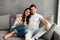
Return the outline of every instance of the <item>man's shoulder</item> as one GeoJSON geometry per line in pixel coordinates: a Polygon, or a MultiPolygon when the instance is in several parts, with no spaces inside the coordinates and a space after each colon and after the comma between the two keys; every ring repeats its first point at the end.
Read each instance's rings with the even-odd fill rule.
{"type": "Polygon", "coordinates": [[[36,13],[37,16],[43,16],[40,14],[36,13]]]}

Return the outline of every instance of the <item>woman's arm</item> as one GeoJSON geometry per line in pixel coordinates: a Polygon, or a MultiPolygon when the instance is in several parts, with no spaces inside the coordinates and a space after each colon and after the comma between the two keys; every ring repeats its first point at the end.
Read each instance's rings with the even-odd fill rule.
{"type": "Polygon", "coordinates": [[[17,23],[16,26],[19,26],[24,24],[23,21],[20,21],[20,23],[17,23]]]}
{"type": "Polygon", "coordinates": [[[19,26],[21,24],[17,23],[16,26],[19,26]]]}
{"type": "Polygon", "coordinates": [[[27,24],[27,20],[26,22],[27,18],[26,16],[25,19],[24,25],[27,24]]]}
{"type": "Polygon", "coordinates": [[[16,18],[15,22],[14,23],[15,26],[19,26],[22,18],[16,18]]]}

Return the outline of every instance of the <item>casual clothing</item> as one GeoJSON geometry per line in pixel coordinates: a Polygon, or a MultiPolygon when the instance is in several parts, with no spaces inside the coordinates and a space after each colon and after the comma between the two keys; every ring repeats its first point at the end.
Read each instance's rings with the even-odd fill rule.
{"type": "Polygon", "coordinates": [[[16,19],[13,26],[11,28],[17,27],[16,26],[16,24],[20,22],[22,18],[23,17],[18,17],[20,18],[16,18],[16,19]]]}
{"type": "Polygon", "coordinates": [[[28,32],[25,36],[25,40],[33,40],[37,39],[38,40],[38,38],[45,34],[47,32],[44,28],[46,27],[44,26],[39,29],[37,29],[33,32],[32,33],[29,29],[28,32]]]}
{"type": "Polygon", "coordinates": [[[27,32],[27,26],[25,25],[20,25],[22,26],[17,26],[13,28],[11,28],[11,31],[15,31],[16,32],[16,36],[19,37],[24,36],[27,32]]]}
{"type": "Polygon", "coordinates": [[[39,29],[39,24],[41,20],[42,19],[43,19],[42,15],[39,15],[38,13],[34,13],[36,14],[32,15],[29,21],[28,29],[39,29]]]}
{"type": "Polygon", "coordinates": [[[25,39],[26,40],[34,40],[34,38],[32,38],[32,34],[30,30],[29,29],[27,34],[26,32],[25,39]]]}
{"type": "Polygon", "coordinates": [[[21,22],[22,18],[23,17],[18,17],[20,18],[16,18],[16,19],[13,26],[11,27],[10,31],[15,31],[16,32],[16,36],[19,37],[24,36],[27,32],[27,25],[16,26],[17,23],[21,22]]]}
{"type": "MultiPolygon", "coordinates": [[[[43,20],[43,16],[38,14],[39,13],[34,13],[36,14],[31,15],[31,17],[29,21],[28,30],[29,32],[24,36],[26,36],[26,40],[29,40],[28,36],[29,37],[30,34],[30,40],[34,40],[34,38],[32,38],[33,33],[34,35],[35,30],[39,29],[39,24],[41,20],[42,18],[43,20]]],[[[36,32],[37,34],[40,30],[37,32],[36,32]]],[[[35,33],[35,35],[36,35],[36,34],[35,33]]]]}

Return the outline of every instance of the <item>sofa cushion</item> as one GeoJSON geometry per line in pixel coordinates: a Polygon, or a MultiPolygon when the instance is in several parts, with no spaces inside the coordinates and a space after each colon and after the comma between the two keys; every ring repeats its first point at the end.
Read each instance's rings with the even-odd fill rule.
{"type": "Polygon", "coordinates": [[[7,31],[0,31],[0,40],[3,40],[3,36],[7,34],[9,32],[7,31]]]}
{"type": "Polygon", "coordinates": [[[52,16],[45,17],[45,18],[51,25],[54,24],[54,15],[50,15],[52,16]]]}
{"type": "Polygon", "coordinates": [[[40,38],[37,40],[46,40],[41,38],[40,38]]]}
{"type": "Polygon", "coordinates": [[[16,37],[12,37],[7,40],[24,40],[24,38],[16,37]]]}
{"type": "Polygon", "coordinates": [[[0,30],[3,30],[11,28],[10,27],[10,15],[2,15],[4,16],[0,16],[0,30]]]}
{"type": "Polygon", "coordinates": [[[15,19],[16,18],[10,18],[11,20],[11,26],[13,26],[15,19]]]}
{"type": "Polygon", "coordinates": [[[56,24],[53,24],[50,30],[41,37],[47,40],[51,40],[51,38],[53,34],[54,30],[56,26],[56,24]]]}
{"type": "MultiPolygon", "coordinates": [[[[9,32],[7,31],[0,31],[0,40],[3,40],[3,36],[7,34],[9,32]]],[[[7,40],[24,40],[24,38],[16,37],[12,37],[7,40]]]]}

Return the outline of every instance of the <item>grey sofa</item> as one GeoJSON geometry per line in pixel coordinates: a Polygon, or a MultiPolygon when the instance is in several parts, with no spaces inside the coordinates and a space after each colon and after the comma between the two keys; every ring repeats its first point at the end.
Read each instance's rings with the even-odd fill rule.
{"type": "MultiPolygon", "coordinates": [[[[9,32],[10,27],[12,26],[15,20],[15,18],[11,18],[10,15],[2,15],[4,16],[0,16],[0,40],[4,40],[3,39],[2,37],[9,32]]],[[[57,26],[55,24],[52,29],[51,27],[51,30],[50,30],[41,37],[40,36],[39,40],[51,40],[52,37],[54,32],[54,28],[57,26]]],[[[25,40],[25,38],[23,37],[12,37],[7,40],[25,40]]],[[[49,16],[51,17],[45,17],[52,25],[53,23],[53,16],[49,16]]],[[[43,23],[41,23],[40,28],[42,24],[43,23]]]]}

